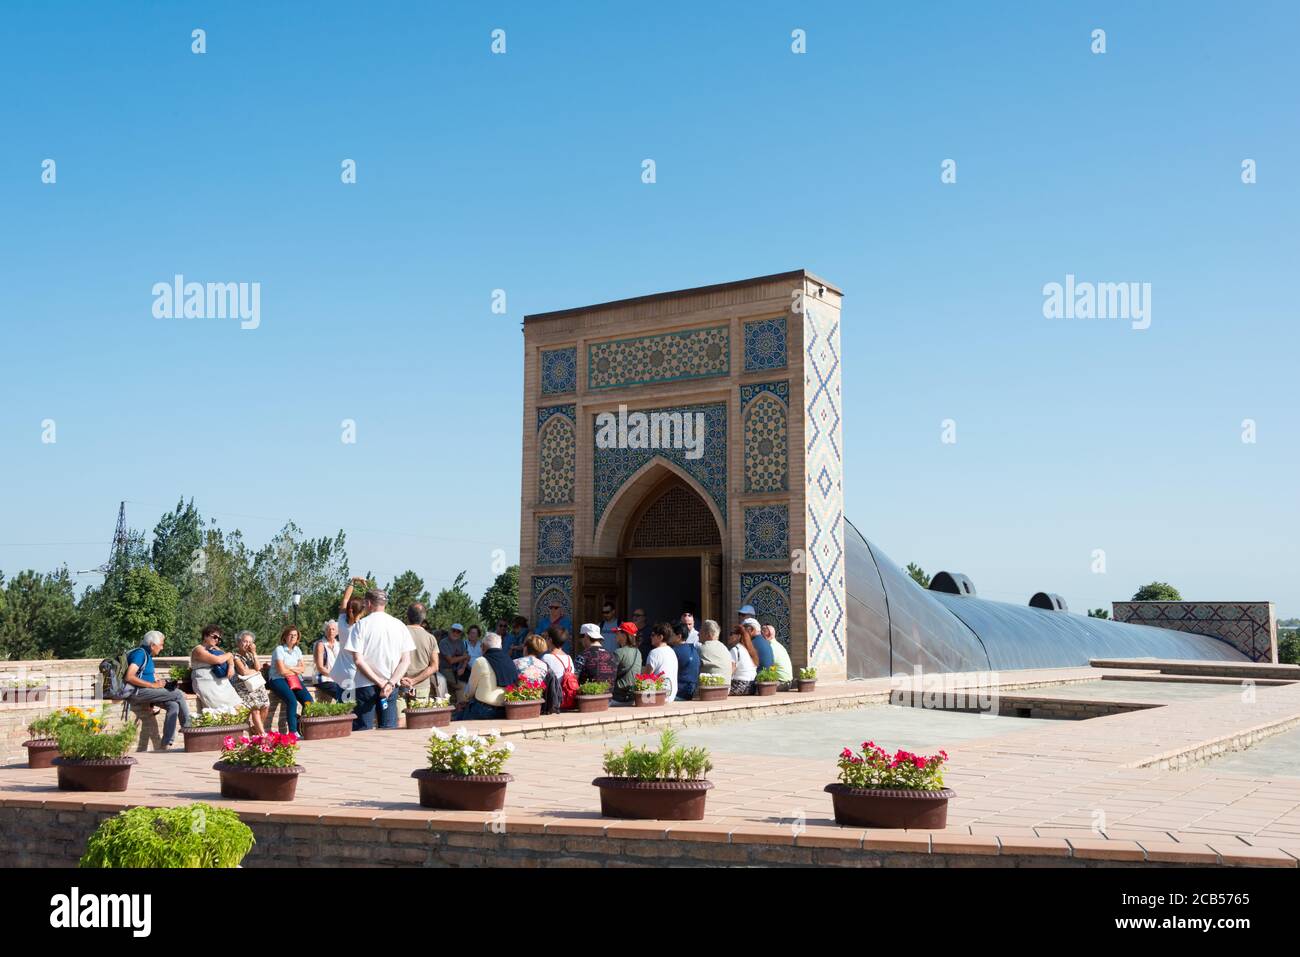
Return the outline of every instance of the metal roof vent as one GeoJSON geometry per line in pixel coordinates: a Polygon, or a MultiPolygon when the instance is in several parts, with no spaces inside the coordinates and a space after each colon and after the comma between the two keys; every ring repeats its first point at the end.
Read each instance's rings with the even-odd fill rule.
{"type": "Polygon", "coordinates": [[[934,575],[929,586],[930,590],[965,596],[976,596],[976,590],[972,581],[966,576],[960,573],[950,573],[943,570],[934,575]]]}
{"type": "Polygon", "coordinates": [[[1029,601],[1030,607],[1053,611],[1068,612],[1068,607],[1064,599],[1059,594],[1043,592],[1036,592],[1029,601]]]}

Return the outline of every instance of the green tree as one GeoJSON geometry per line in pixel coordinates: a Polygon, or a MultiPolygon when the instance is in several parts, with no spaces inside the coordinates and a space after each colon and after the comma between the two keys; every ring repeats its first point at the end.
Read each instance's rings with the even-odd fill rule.
{"type": "Polygon", "coordinates": [[[1300,630],[1281,633],[1278,644],[1278,662],[1284,664],[1300,664],[1300,630]]]}
{"type": "Polygon", "coordinates": [[[479,603],[479,612],[482,620],[493,627],[499,618],[510,621],[518,614],[519,604],[519,565],[512,565],[499,575],[485,592],[479,603]]]}
{"type": "Polygon", "coordinates": [[[1103,608],[1096,608],[1088,611],[1088,617],[1100,619],[1110,619],[1110,612],[1103,608]]]}
{"type": "Polygon", "coordinates": [[[449,628],[452,623],[460,623],[467,629],[472,625],[482,625],[478,609],[465,588],[466,572],[461,570],[451,586],[440,591],[432,604],[429,615],[430,627],[437,629],[449,628]]]}
{"type": "Polygon", "coordinates": [[[424,604],[427,610],[431,600],[422,578],[413,571],[408,569],[400,574],[387,586],[388,604],[387,609],[389,613],[404,620],[407,607],[416,601],[424,604]]]}
{"type": "Polygon", "coordinates": [[[149,630],[160,630],[167,636],[164,654],[179,654],[191,646],[185,636],[175,636],[176,613],[179,596],[178,589],[151,568],[134,568],[124,574],[121,590],[108,601],[107,617],[116,641],[114,647],[99,649],[102,654],[112,654],[136,643],[149,630]]]}
{"type": "Polygon", "coordinates": [[[905,570],[909,576],[923,588],[929,588],[931,583],[931,576],[926,573],[920,566],[914,563],[908,563],[905,570]]]}
{"type": "Polygon", "coordinates": [[[22,571],[5,585],[0,610],[0,658],[16,660],[56,657],[75,657],[81,655],[84,638],[74,596],[74,584],[65,566],[54,573],[39,574],[33,570],[22,571]]]}
{"type": "Polygon", "coordinates": [[[1178,590],[1168,583],[1160,582],[1152,582],[1139,588],[1132,598],[1133,601],[1182,601],[1181,595],[1178,590]]]}
{"type": "Polygon", "coordinates": [[[192,500],[186,505],[183,498],[178,501],[175,511],[164,514],[154,528],[150,557],[152,567],[161,577],[175,585],[183,596],[188,590],[194,573],[201,570],[204,561],[202,520],[192,500]]]}

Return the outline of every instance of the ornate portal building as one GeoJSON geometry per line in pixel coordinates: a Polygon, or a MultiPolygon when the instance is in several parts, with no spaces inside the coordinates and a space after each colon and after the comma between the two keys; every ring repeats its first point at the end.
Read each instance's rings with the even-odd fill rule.
{"type": "Polygon", "coordinates": [[[685,609],[730,629],[742,604],[754,605],[761,620],[773,623],[796,665],[813,664],[825,678],[844,677],[846,627],[840,382],[840,290],[802,269],[788,273],[526,316],[520,588],[522,611],[532,622],[546,619],[548,603],[558,599],[575,622],[599,622],[602,603],[611,602],[620,620],[642,607],[649,621],[676,620],[685,609]],[[652,428],[601,429],[605,421],[635,424],[641,412],[652,428]]]}

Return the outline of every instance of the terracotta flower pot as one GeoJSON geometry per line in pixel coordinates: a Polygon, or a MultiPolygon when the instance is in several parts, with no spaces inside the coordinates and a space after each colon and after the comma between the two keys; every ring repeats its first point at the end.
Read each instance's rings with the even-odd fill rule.
{"type": "Polygon", "coordinates": [[[633,691],[633,699],[635,707],[656,707],[665,705],[667,690],[662,690],[651,693],[640,691],[633,691]]]}
{"type": "Polygon", "coordinates": [[[246,722],[238,725],[218,726],[196,728],[184,727],[180,728],[184,741],[184,749],[186,753],[218,751],[222,749],[222,742],[227,735],[241,735],[247,732],[251,726],[246,722]]]}
{"type": "Polygon", "coordinates": [[[758,696],[770,696],[775,695],[780,682],[755,682],[755,694],[758,696]]]}
{"type": "Polygon", "coordinates": [[[56,739],[31,739],[23,743],[28,752],[28,768],[33,769],[44,769],[54,766],[53,761],[58,755],[58,744],[56,739]]]}
{"type": "Polygon", "coordinates": [[[607,693],[596,695],[576,695],[577,711],[581,713],[595,713],[609,710],[612,693],[607,693]]]}
{"type": "Polygon", "coordinates": [[[299,726],[301,737],[305,740],[320,740],[347,737],[352,733],[353,722],[356,716],[352,713],[347,714],[299,719],[299,726]]]}
{"type": "Polygon", "coordinates": [[[295,798],[298,776],[306,770],[299,764],[284,768],[274,767],[247,767],[218,762],[212,767],[220,772],[221,792],[222,797],[245,800],[291,801],[295,798]]]}
{"type": "Polygon", "coordinates": [[[543,704],[542,698],[537,700],[511,702],[505,701],[506,720],[516,720],[536,718],[540,716],[543,704]]]}
{"type": "Polygon", "coordinates": [[[697,686],[695,700],[702,701],[711,701],[722,700],[728,697],[730,689],[728,684],[724,684],[717,686],[697,686]]]}
{"type": "Polygon", "coordinates": [[[49,690],[49,685],[33,688],[10,688],[0,689],[0,701],[11,703],[37,703],[45,701],[49,690]]]}
{"type": "Polygon", "coordinates": [[[951,790],[856,789],[837,782],[825,786],[824,790],[832,795],[836,823],[847,826],[900,829],[944,829],[946,825],[948,802],[956,794],[951,790]]]}
{"type": "Polygon", "coordinates": [[[648,781],[611,777],[598,777],[592,782],[600,791],[602,817],[626,819],[667,820],[700,820],[704,817],[706,797],[713,784],[707,780],[685,781],[648,781]]]}
{"type": "Polygon", "coordinates": [[[119,792],[127,789],[131,767],[138,763],[134,757],[95,759],[66,758],[59,756],[51,762],[58,768],[58,786],[60,790],[78,791],[119,792]]]}
{"type": "Polygon", "coordinates": [[[419,783],[419,804],[424,807],[454,810],[489,811],[499,810],[504,807],[507,785],[514,780],[511,774],[485,775],[457,775],[425,769],[419,769],[410,773],[419,783]]]}
{"type": "Polygon", "coordinates": [[[799,693],[806,693],[815,691],[817,679],[798,679],[797,685],[799,693]]]}
{"type": "Polygon", "coordinates": [[[444,708],[414,709],[405,709],[405,728],[410,729],[424,729],[449,726],[452,715],[455,709],[449,706],[444,708]]]}

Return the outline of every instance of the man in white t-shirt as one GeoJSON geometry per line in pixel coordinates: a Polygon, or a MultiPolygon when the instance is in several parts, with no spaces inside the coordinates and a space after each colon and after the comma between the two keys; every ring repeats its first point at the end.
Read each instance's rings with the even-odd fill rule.
{"type": "Polygon", "coordinates": [[[377,715],[380,728],[397,728],[397,700],[401,678],[406,674],[415,646],[407,626],[386,612],[387,595],[382,589],[372,589],[365,596],[367,614],[354,625],[344,647],[352,656],[356,670],[354,683],[356,704],[353,730],[373,729],[377,715]]]}
{"type": "Polygon", "coordinates": [[[652,629],[650,641],[651,649],[645,661],[645,671],[653,673],[661,673],[666,680],[666,704],[674,701],[677,693],[678,663],[677,656],[668,643],[668,638],[672,631],[671,626],[659,624],[652,629]]]}

